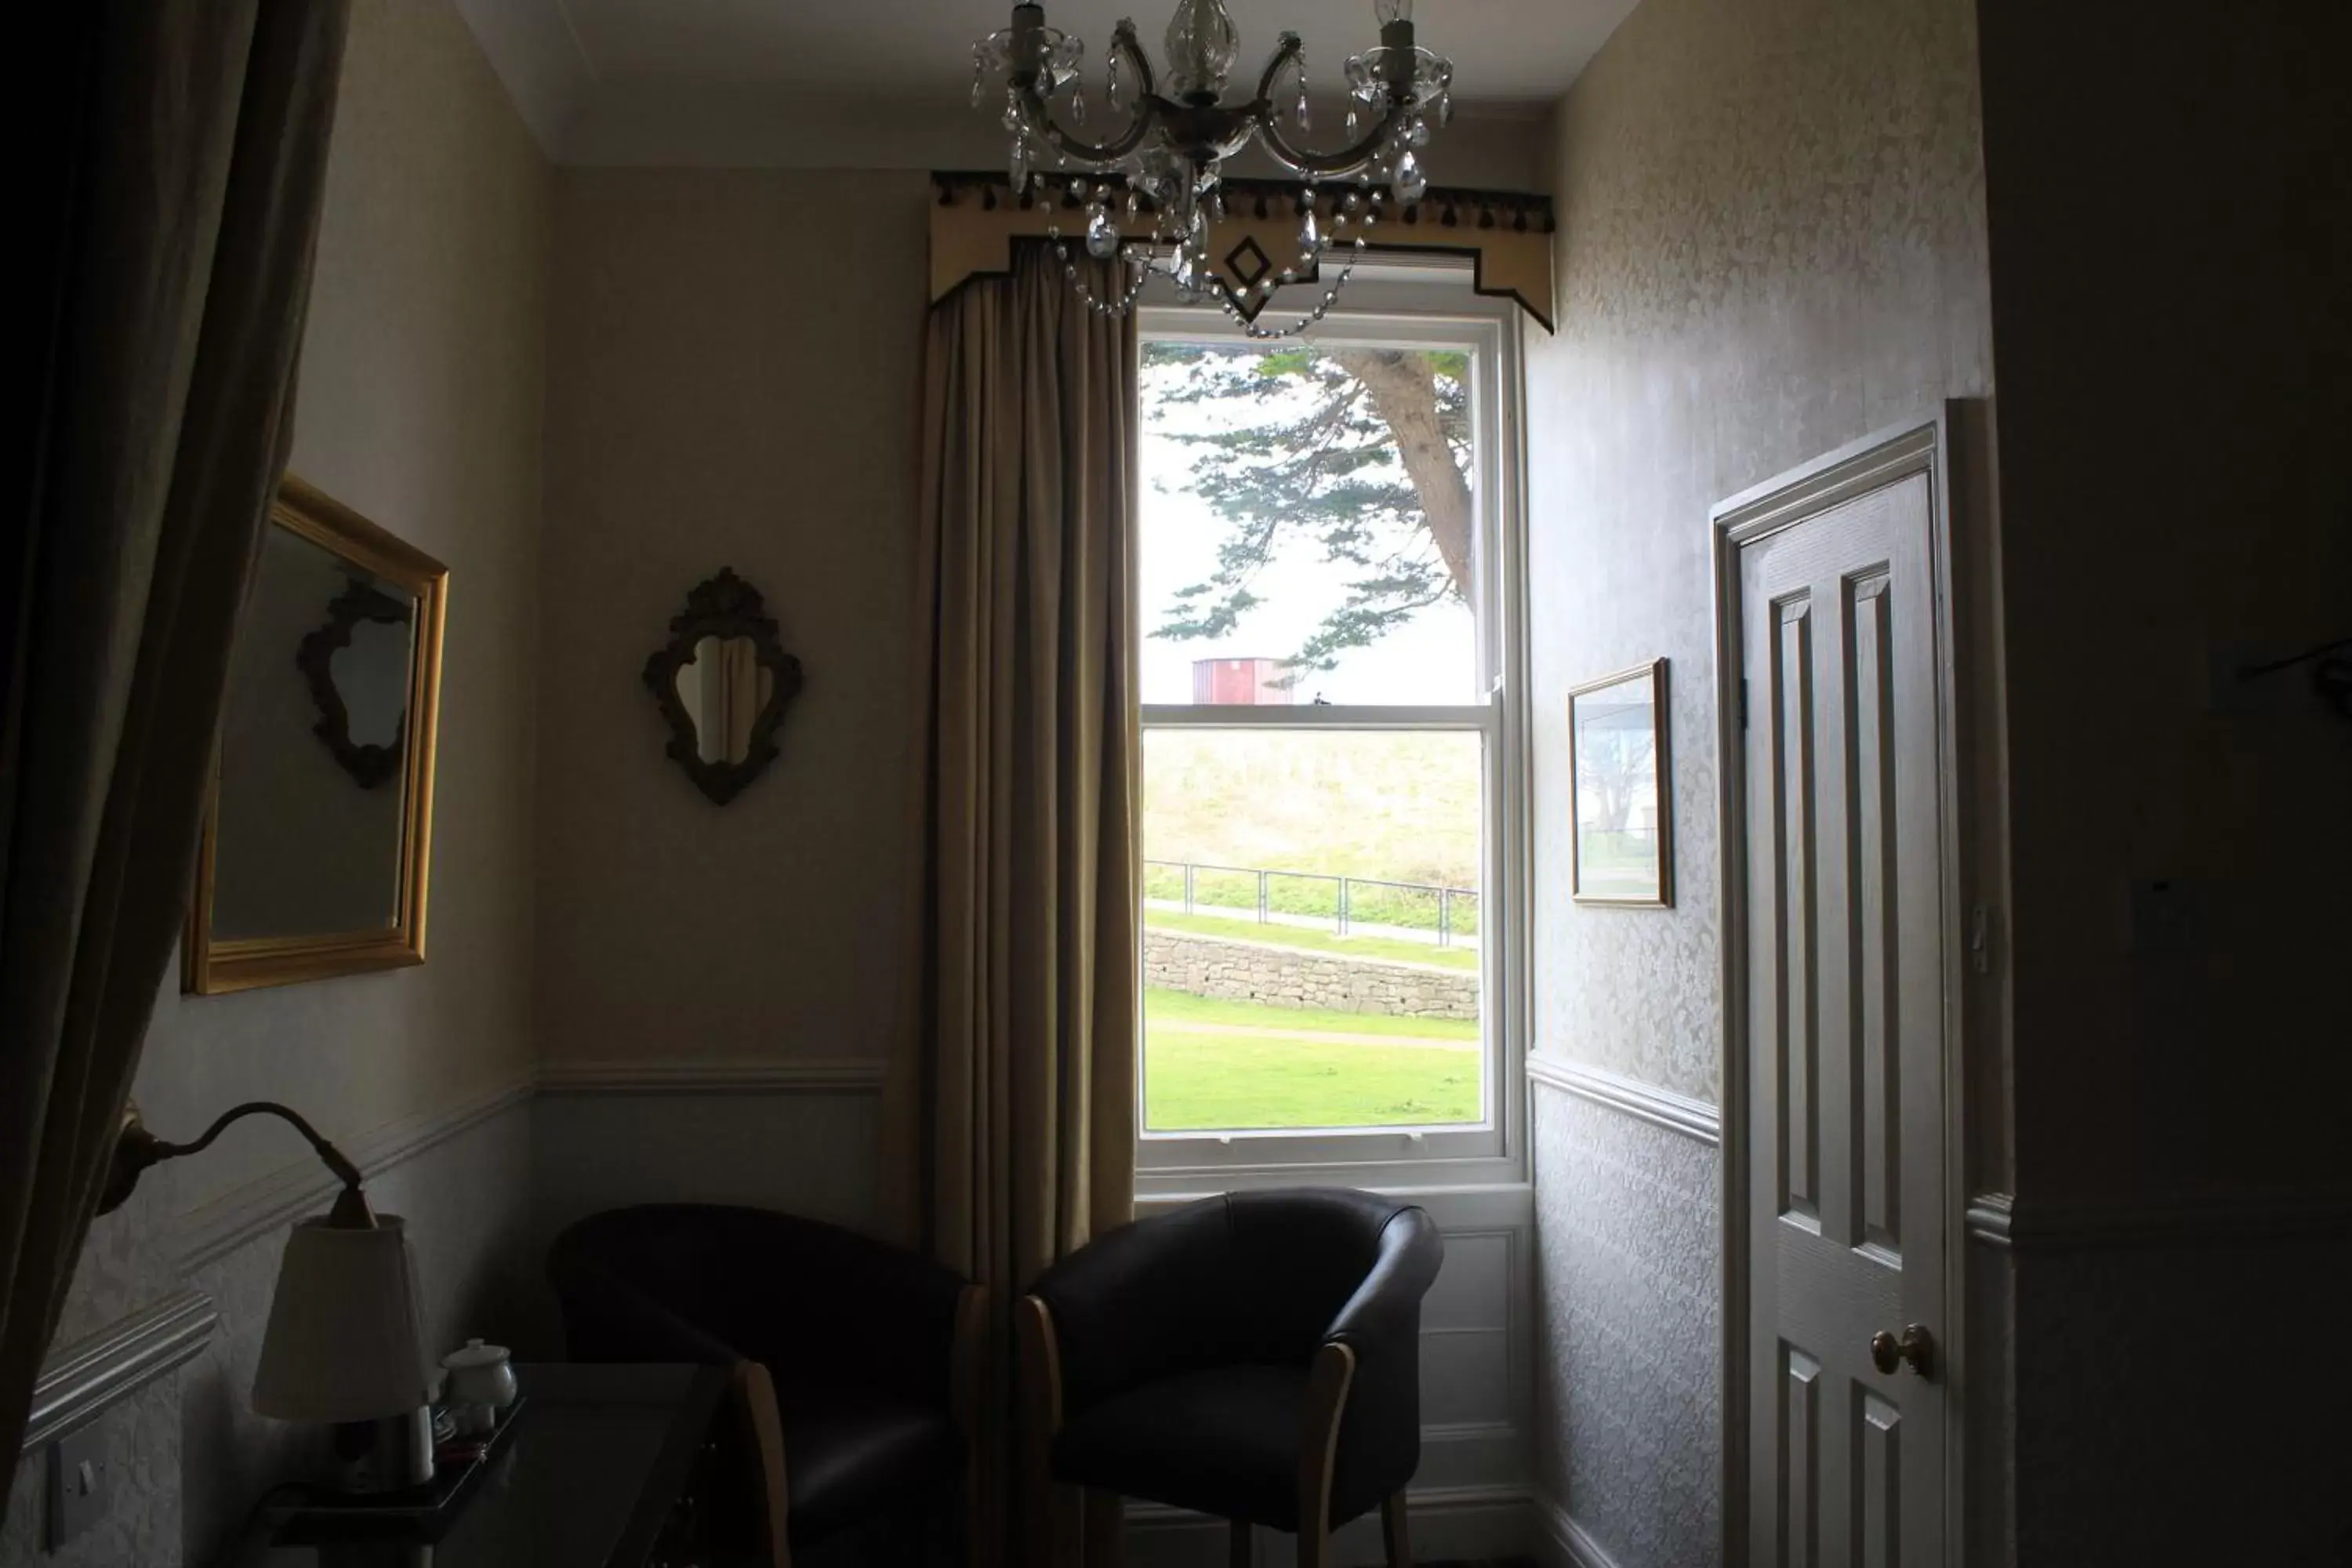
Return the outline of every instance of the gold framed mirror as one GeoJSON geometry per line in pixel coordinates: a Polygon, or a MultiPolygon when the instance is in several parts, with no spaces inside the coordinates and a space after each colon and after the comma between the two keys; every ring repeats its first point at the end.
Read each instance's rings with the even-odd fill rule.
{"type": "Polygon", "coordinates": [[[184,951],[184,989],[205,995],[423,963],[436,724],[447,571],[441,563],[290,474],[281,482],[261,539],[233,651],[184,951]]]}

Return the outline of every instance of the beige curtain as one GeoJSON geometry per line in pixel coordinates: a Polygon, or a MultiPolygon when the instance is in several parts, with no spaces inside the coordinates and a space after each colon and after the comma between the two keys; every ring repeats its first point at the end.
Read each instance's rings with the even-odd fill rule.
{"type": "Polygon", "coordinates": [[[33,328],[2,363],[16,394],[0,486],[14,532],[0,549],[0,1452],[15,1462],[34,1384],[83,1242],[153,1000],[184,915],[236,610],[283,458],[347,11],[341,0],[206,0],[202,5],[96,0],[26,16],[44,37],[22,46],[11,89],[35,96],[45,135],[26,148],[12,200],[16,258],[35,269],[15,290],[13,318],[33,328]]]}
{"type": "Polygon", "coordinates": [[[723,675],[720,684],[723,715],[719,733],[725,737],[721,761],[739,762],[749,757],[752,729],[767,703],[761,687],[767,673],[759,663],[757,646],[748,637],[730,637],[720,644],[723,675]]]}
{"type": "MultiPolygon", "coordinates": [[[[924,1007],[916,1090],[919,1228],[940,1259],[988,1287],[997,1332],[987,1409],[1002,1421],[1011,1410],[1009,1306],[1045,1266],[1131,1215],[1135,1131],[1139,816],[1133,608],[1137,345],[1132,322],[1093,315],[1042,247],[1020,252],[1010,277],[977,279],[932,309],[927,340],[922,572],[929,625],[925,843],[924,1007]]],[[[1009,1432],[995,1432],[984,1450],[989,1548],[1010,1540],[1009,1432]]],[[[1097,294],[1111,287],[1101,268],[1088,269],[1097,294]]]]}

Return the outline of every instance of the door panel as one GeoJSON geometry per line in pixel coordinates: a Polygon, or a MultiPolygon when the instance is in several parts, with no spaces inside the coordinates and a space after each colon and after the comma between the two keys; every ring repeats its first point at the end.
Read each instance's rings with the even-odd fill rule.
{"type": "Polygon", "coordinates": [[[1943,910],[1932,484],[1923,464],[1739,546],[1739,672],[1748,697],[1744,731],[1748,1219],[1749,1562],[1761,1564],[1927,1568],[1943,1554],[1944,1369],[1880,1371],[1872,1360],[1872,1334],[1940,1322],[1944,1300],[1943,910]]]}
{"type": "Polygon", "coordinates": [[[1818,1560],[1820,1508],[1818,1452],[1821,1365],[1817,1360],[1794,1347],[1784,1345],[1783,1415],[1781,1562],[1792,1568],[1811,1568],[1818,1560]]]}
{"type": "Polygon", "coordinates": [[[1899,820],[1893,745],[1895,685],[1887,660],[1892,602],[1885,574],[1858,582],[1847,606],[1849,664],[1847,717],[1853,745],[1847,795],[1852,804],[1854,943],[1858,963],[1859,1134],[1854,1150],[1859,1234],[1851,1237],[1899,1256],[1901,1233],[1900,1029],[1893,1013],[1900,994],[1898,968],[1890,959],[1900,946],[1900,928],[1892,897],[1899,863],[1893,834],[1899,820]]]}
{"type": "Polygon", "coordinates": [[[1854,1531],[1855,1562],[1864,1568],[1895,1568],[1901,1562],[1898,1526],[1901,1517],[1900,1409],[1859,1384],[1854,1389],[1857,1422],[1854,1433],[1856,1475],[1854,1531]]]}

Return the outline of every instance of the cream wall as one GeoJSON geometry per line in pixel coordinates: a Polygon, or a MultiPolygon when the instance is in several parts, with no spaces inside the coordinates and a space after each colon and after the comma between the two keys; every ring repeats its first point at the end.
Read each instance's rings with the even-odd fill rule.
{"type": "Polygon", "coordinates": [[[551,303],[548,531],[541,647],[537,1026],[548,1085],[533,1115],[536,1242],[577,1216],[615,1205],[658,1200],[750,1203],[870,1227],[880,1220],[880,1082],[916,1022],[915,543],[929,180],[916,172],[565,168],[558,174],[551,303]],[[668,735],[640,673],[691,587],[728,565],[758,587],[805,680],[778,734],[781,756],[728,805],[712,805],[664,752],[668,735]]]}
{"type": "MultiPolygon", "coordinates": [[[[450,1104],[529,1070],[535,667],[541,595],[541,444],[551,171],[446,0],[360,0],[348,45],[300,377],[292,470],[449,566],[426,966],[219,997],[183,996],[167,984],[149,1037],[136,1097],[158,1129],[189,1129],[236,1100],[263,1094],[299,1106],[331,1135],[352,1136],[450,1104]]],[[[192,1207],[279,1165],[290,1144],[259,1129],[182,1168],[182,1203],[192,1207]]]]}
{"type": "Polygon", "coordinates": [[[918,173],[564,169],[557,176],[540,707],[538,1023],[549,1064],[884,1061],[912,1028],[916,474],[929,182],[918,173]],[[713,806],[663,752],[668,734],[639,675],[693,584],[729,565],[761,590],[806,679],[778,735],[782,756],[731,804],[713,806]]]}
{"type": "MultiPolygon", "coordinates": [[[[1534,604],[1536,1050],[1702,1100],[1716,1100],[1722,1035],[1710,505],[1881,426],[1991,389],[1991,350],[1971,0],[1643,0],[1559,105],[1554,152],[1559,334],[1529,337],[1530,567],[1534,604]],[[1663,655],[1671,660],[1677,907],[1667,911],[1580,908],[1568,899],[1566,691],[1574,683],[1663,655]]],[[[1706,1142],[1539,1084],[1535,1121],[1547,1438],[1542,1481],[1559,1513],[1622,1568],[1680,1568],[1718,1561],[1718,1149],[1706,1142]]]]}
{"type": "MultiPolygon", "coordinates": [[[[532,835],[544,323],[551,173],[447,0],[356,0],[341,88],[299,390],[292,469],[451,567],[426,966],[214,998],[181,996],[174,972],[159,998],[133,1095],[159,1132],[187,1137],[226,1106],[253,1097],[285,1100],[348,1147],[395,1151],[529,1073],[532,835]]],[[[206,1560],[259,1488],[285,1474],[288,1428],[251,1416],[245,1399],[284,1231],[243,1223],[309,1180],[316,1163],[289,1130],[257,1122],[234,1131],[205,1155],[154,1172],[129,1207],[96,1223],[58,1339],[68,1343],[191,1282],[213,1293],[222,1315],[207,1354],[100,1417],[118,1489],[110,1518],[48,1563],[175,1563],[206,1560]]],[[[373,1192],[419,1226],[433,1329],[438,1340],[496,1322],[527,1194],[528,1121],[518,1105],[370,1177],[373,1192]]],[[[43,1464],[21,1466],[0,1542],[0,1564],[36,1562],[43,1464]]]]}

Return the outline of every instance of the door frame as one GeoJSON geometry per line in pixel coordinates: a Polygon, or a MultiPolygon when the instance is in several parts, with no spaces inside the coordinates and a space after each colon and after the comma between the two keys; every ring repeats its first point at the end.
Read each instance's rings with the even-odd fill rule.
{"type": "Polygon", "coordinates": [[[1936,1331],[1946,1390],[1944,1497],[1945,1563],[1965,1563],[1967,1390],[1966,1267],[1968,1058],[1965,931],[1971,868],[1960,723],[1967,707],[1958,633],[1952,432],[1973,424],[1974,403],[1952,400],[1928,415],[1881,429],[1721,501],[1709,510],[1716,637],[1715,658],[1720,860],[1722,1028],[1719,1072],[1721,1250],[1722,1561],[1746,1563],[1748,1468],[1748,1093],[1746,751],[1738,681],[1742,647],[1740,549],[1835,504],[1916,473],[1928,478],[1937,748],[1938,847],[1942,863],[1945,1165],[1942,1309],[1936,1331]]]}

